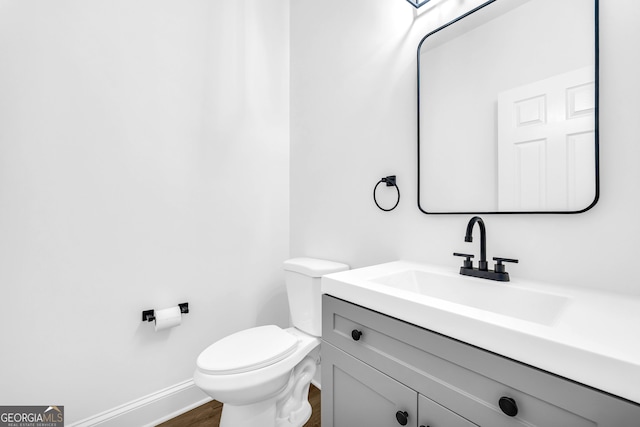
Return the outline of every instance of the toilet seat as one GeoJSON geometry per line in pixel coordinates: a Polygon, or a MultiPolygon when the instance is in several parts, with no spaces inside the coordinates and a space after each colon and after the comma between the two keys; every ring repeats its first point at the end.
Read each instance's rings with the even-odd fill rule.
{"type": "Polygon", "coordinates": [[[275,364],[292,354],[297,348],[298,338],[275,325],[267,325],[240,331],[224,338],[207,347],[200,355],[197,360],[197,367],[203,373],[213,375],[229,375],[252,371],[275,364]]]}
{"type": "Polygon", "coordinates": [[[200,388],[206,391],[208,395],[228,406],[252,404],[273,397],[287,385],[293,368],[306,357],[319,351],[321,339],[307,334],[291,327],[281,331],[293,336],[297,343],[292,352],[278,361],[259,369],[255,368],[247,371],[233,374],[210,374],[203,370],[199,357],[194,374],[194,382],[200,388]]]}

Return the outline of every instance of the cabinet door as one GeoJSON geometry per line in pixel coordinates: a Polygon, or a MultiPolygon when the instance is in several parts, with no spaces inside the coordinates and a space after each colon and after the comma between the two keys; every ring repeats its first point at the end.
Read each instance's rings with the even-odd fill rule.
{"type": "Polygon", "coordinates": [[[388,427],[404,425],[408,427],[417,427],[417,393],[386,375],[323,341],[321,350],[322,358],[322,421],[323,427],[388,427]]]}
{"type": "Polygon", "coordinates": [[[477,427],[477,425],[465,419],[444,407],[431,400],[422,395],[418,395],[418,403],[419,425],[421,427],[477,427]]]}

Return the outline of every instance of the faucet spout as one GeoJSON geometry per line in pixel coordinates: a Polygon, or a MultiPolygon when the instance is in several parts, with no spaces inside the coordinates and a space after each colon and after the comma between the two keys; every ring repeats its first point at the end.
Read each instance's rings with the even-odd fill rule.
{"type": "Polygon", "coordinates": [[[489,270],[486,256],[486,242],[487,238],[485,225],[483,220],[478,216],[474,216],[469,221],[467,225],[465,237],[465,242],[473,242],[473,231],[477,222],[480,231],[480,259],[478,264],[478,268],[474,268],[472,260],[473,254],[453,252],[453,256],[461,256],[466,258],[460,270],[461,275],[506,282],[510,281],[509,274],[505,269],[504,262],[518,263],[517,259],[497,257],[492,258],[496,262],[494,270],[489,270]]]}
{"type": "Polygon", "coordinates": [[[486,259],[486,230],[484,222],[479,216],[473,216],[468,223],[465,238],[465,242],[472,242],[473,238],[472,234],[475,224],[477,223],[480,229],[480,258],[478,266],[478,269],[482,271],[488,271],[488,263],[486,259]]]}

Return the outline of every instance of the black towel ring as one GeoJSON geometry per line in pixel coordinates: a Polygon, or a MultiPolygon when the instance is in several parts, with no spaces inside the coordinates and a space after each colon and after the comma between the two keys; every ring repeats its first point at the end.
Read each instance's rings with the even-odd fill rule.
{"type": "Polygon", "coordinates": [[[375,186],[373,192],[373,198],[376,205],[381,210],[386,212],[390,211],[394,209],[398,206],[400,199],[400,192],[398,187],[396,183],[396,175],[391,175],[393,176],[388,176],[381,179],[375,186]],[[378,187],[381,183],[386,183],[386,186],[389,187],[394,186],[397,192],[397,200],[394,206],[388,209],[383,208],[378,204],[376,196],[376,192],[378,187]]]}

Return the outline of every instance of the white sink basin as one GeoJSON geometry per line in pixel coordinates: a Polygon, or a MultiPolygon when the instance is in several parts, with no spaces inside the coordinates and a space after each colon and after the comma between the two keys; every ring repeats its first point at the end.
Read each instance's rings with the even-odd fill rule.
{"type": "Polygon", "coordinates": [[[404,291],[411,292],[495,313],[545,325],[552,325],[569,300],[567,297],[510,286],[510,282],[499,282],[461,276],[454,276],[438,273],[415,270],[408,270],[373,278],[369,281],[404,291]]]}
{"type": "Polygon", "coordinates": [[[322,279],[322,292],[404,321],[613,394],[640,403],[640,339],[640,297],[636,295],[624,295],[525,280],[512,271],[511,282],[499,282],[459,275],[456,267],[446,267],[408,261],[397,261],[325,275],[322,279]]]}

